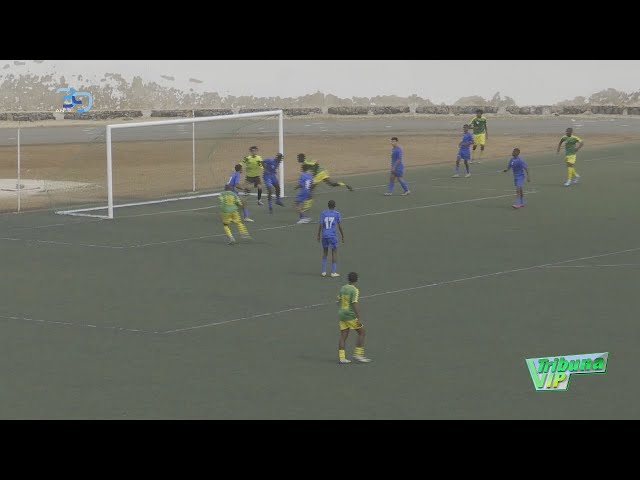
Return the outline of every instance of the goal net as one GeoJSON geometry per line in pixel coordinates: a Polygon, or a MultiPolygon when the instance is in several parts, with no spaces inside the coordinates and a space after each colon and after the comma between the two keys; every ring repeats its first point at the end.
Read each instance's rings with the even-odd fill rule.
{"type": "MultiPolygon", "coordinates": [[[[73,208],[57,209],[58,214],[113,219],[115,210],[125,207],[163,204],[171,202],[216,196],[222,191],[236,164],[249,154],[250,147],[257,146],[259,155],[266,159],[284,151],[283,114],[281,110],[170,120],[107,125],[104,139],[106,150],[104,177],[95,179],[95,183],[103,185],[101,198],[96,199],[97,205],[78,205],[73,208]]],[[[284,162],[281,162],[279,177],[284,179],[284,162]]]]}

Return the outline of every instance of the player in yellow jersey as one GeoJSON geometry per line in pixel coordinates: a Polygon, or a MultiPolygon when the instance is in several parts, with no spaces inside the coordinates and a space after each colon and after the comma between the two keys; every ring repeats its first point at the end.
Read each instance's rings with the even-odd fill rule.
{"type": "Polygon", "coordinates": [[[557,148],[557,152],[558,154],[563,143],[565,144],[565,159],[568,175],[567,180],[564,184],[565,187],[579,183],[580,177],[575,169],[575,165],[577,154],[584,144],[583,140],[573,134],[573,128],[566,128],[566,134],[561,138],[557,148]]]}
{"type": "Polygon", "coordinates": [[[339,363],[343,364],[352,363],[346,357],[345,351],[347,338],[349,334],[350,330],[355,330],[358,335],[356,346],[354,350],[353,358],[358,361],[366,364],[372,360],[364,356],[365,331],[361,319],[358,305],[359,299],[359,289],[354,285],[358,280],[358,275],[355,271],[348,274],[348,284],[343,286],[339,292],[337,302],[339,306],[339,326],[340,330],[339,351],[339,363]]]}
{"type": "Polygon", "coordinates": [[[310,166],[310,172],[313,176],[313,189],[322,181],[331,186],[332,187],[342,186],[346,187],[349,191],[353,191],[353,188],[343,182],[336,182],[332,181],[329,174],[327,170],[323,169],[318,162],[307,157],[304,153],[297,154],[297,161],[301,164],[305,164],[310,166]]]}
{"type": "Polygon", "coordinates": [[[224,227],[224,231],[228,238],[230,246],[236,242],[230,228],[230,224],[234,223],[243,238],[250,240],[251,238],[247,229],[240,218],[239,209],[244,207],[244,203],[232,189],[232,187],[228,183],[225,187],[225,191],[219,195],[219,199],[221,211],[220,216],[224,227]]]}
{"type": "Polygon", "coordinates": [[[480,157],[476,163],[480,163],[484,153],[486,140],[488,140],[488,134],[487,119],[483,115],[483,111],[479,108],[476,112],[476,116],[469,122],[469,126],[473,128],[473,137],[474,141],[473,148],[471,163],[476,162],[476,150],[478,145],[480,145],[480,157]]]}
{"type": "Polygon", "coordinates": [[[261,200],[262,194],[262,188],[261,179],[263,167],[262,166],[262,157],[258,153],[258,146],[253,146],[249,148],[250,154],[241,160],[245,170],[245,185],[246,183],[245,193],[250,193],[250,185],[257,188],[257,195],[258,205],[264,205],[261,200]]]}

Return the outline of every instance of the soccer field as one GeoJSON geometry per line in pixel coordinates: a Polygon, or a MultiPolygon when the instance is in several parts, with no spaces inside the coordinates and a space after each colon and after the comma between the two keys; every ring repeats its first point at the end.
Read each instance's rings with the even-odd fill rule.
{"type": "MultiPolygon", "coordinates": [[[[338,279],[320,277],[321,249],[315,238],[317,225],[297,225],[290,197],[270,215],[249,196],[252,242],[228,246],[218,219],[216,198],[121,209],[114,220],[62,217],[47,211],[0,215],[3,274],[1,279],[0,342],[8,374],[1,379],[0,418],[183,419],[479,419],[640,418],[637,402],[640,386],[632,366],[640,336],[634,294],[640,269],[640,245],[635,194],[640,177],[637,143],[597,146],[586,145],[576,165],[583,182],[568,188],[562,186],[567,174],[560,155],[524,152],[533,181],[525,186],[526,209],[513,210],[513,175],[501,173],[510,154],[472,166],[472,178],[451,179],[452,163],[407,167],[405,174],[412,193],[407,197],[383,195],[388,177],[385,171],[348,176],[356,192],[320,185],[316,191],[313,217],[333,198],[342,215],[346,241],[339,249],[338,279]],[[607,375],[576,376],[567,392],[555,394],[535,392],[525,358],[610,351],[607,375]],[[372,364],[337,364],[338,325],[335,298],[349,271],[359,272],[360,308],[367,331],[366,353],[372,364]]],[[[355,342],[352,333],[346,352],[350,356],[355,342]]]]}

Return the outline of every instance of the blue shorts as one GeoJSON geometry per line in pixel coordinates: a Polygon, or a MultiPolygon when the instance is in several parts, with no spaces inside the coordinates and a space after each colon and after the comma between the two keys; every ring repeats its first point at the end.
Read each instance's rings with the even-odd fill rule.
{"type": "Polygon", "coordinates": [[[323,248],[327,248],[336,249],[338,245],[338,241],[337,237],[323,237],[322,240],[322,246],[323,248]]]}
{"type": "Polygon", "coordinates": [[[401,177],[403,176],[404,166],[402,165],[398,165],[394,171],[393,169],[393,175],[396,177],[401,177]]]}
{"type": "Polygon", "coordinates": [[[520,188],[523,187],[525,180],[525,176],[514,176],[514,183],[516,188],[520,188]]]}
{"type": "Polygon", "coordinates": [[[267,188],[271,188],[275,186],[278,186],[279,184],[277,177],[274,175],[264,175],[263,177],[264,183],[267,188]]]}
{"type": "Polygon", "coordinates": [[[307,200],[311,199],[311,195],[310,192],[306,191],[302,191],[296,196],[295,201],[295,203],[298,204],[302,203],[307,200]]]}
{"type": "Polygon", "coordinates": [[[471,157],[470,152],[469,150],[465,150],[459,149],[457,156],[461,159],[469,161],[471,157]]]}

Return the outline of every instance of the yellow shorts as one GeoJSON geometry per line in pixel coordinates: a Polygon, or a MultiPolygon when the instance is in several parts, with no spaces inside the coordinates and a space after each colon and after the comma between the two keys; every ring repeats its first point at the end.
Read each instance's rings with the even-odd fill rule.
{"type": "Polygon", "coordinates": [[[486,138],[486,134],[482,133],[483,134],[474,134],[473,137],[475,146],[476,145],[480,145],[484,146],[485,144],[486,138]]]}
{"type": "Polygon", "coordinates": [[[363,324],[357,319],[353,319],[351,320],[341,320],[339,321],[340,331],[349,329],[354,330],[355,330],[359,329],[363,327],[363,324]]]}
{"type": "Polygon", "coordinates": [[[572,154],[574,155],[566,155],[565,157],[565,161],[570,164],[575,164],[576,160],[576,154],[572,154]]]}
{"type": "Polygon", "coordinates": [[[320,182],[325,180],[326,179],[331,178],[326,170],[323,170],[319,172],[313,177],[314,184],[318,184],[320,182]]]}
{"type": "Polygon", "coordinates": [[[221,217],[223,224],[227,225],[231,223],[232,222],[238,224],[241,222],[240,217],[238,212],[236,211],[237,212],[227,213],[221,213],[221,217]]]}

